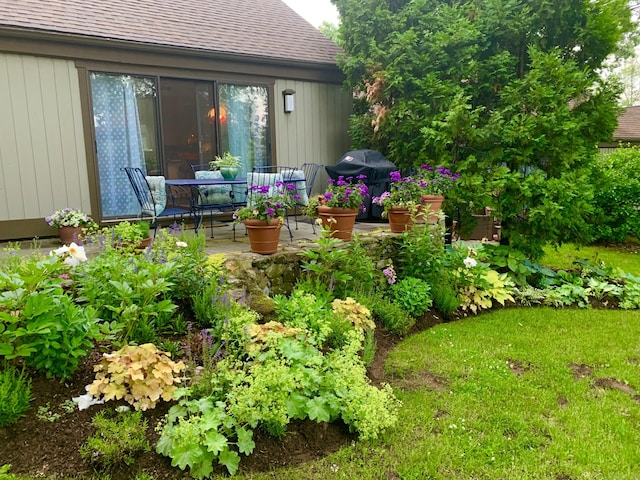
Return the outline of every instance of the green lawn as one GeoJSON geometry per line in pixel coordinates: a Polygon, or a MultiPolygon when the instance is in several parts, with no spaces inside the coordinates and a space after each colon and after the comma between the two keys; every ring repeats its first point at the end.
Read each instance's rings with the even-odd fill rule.
{"type": "Polygon", "coordinates": [[[598,378],[613,378],[640,392],[640,312],[584,310],[537,309],[508,309],[439,326],[405,340],[389,357],[387,367],[397,394],[403,403],[398,427],[377,444],[356,443],[322,460],[295,468],[238,477],[256,479],[569,479],[640,479],[640,403],[628,392],[594,386],[598,378]],[[571,364],[588,366],[591,374],[575,379],[571,364]]]}
{"type": "Polygon", "coordinates": [[[545,254],[540,263],[547,266],[564,269],[571,268],[572,262],[578,258],[585,258],[597,263],[604,262],[609,266],[615,266],[627,272],[640,276],[640,253],[634,253],[630,251],[622,251],[613,247],[591,246],[578,247],[573,244],[565,244],[556,249],[550,246],[545,248],[545,254]]]}

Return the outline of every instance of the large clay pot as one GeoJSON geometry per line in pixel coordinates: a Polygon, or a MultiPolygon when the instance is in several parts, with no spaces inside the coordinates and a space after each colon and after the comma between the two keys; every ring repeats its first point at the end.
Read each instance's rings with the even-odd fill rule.
{"type": "Polygon", "coordinates": [[[438,212],[442,209],[442,205],[445,200],[445,197],[441,195],[422,195],[422,204],[418,210],[418,213],[416,217],[416,223],[423,223],[434,224],[438,222],[438,212]],[[427,214],[427,209],[428,211],[428,217],[427,214]]]}
{"type": "Polygon", "coordinates": [[[329,227],[331,231],[331,236],[346,241],[350,241],[352,238],[352,234],[355,222],[359,209],[355,208],[352,209],[335,207],[319,206],[318,209],[318,213],[322,221],[323,228],[329,227]]]}
{"type": "Polygon", "coordinates": [[[283,219],[279,218],[275,218],[268,221],[264,220],[250,219],[245,219],[244,222],[249,238],[252,252],[260,254],[272,254],[277,252],[283,219]]]}
{"type": "Polygon", "coordinates": [[[72,242],[79,243],[83,231],[82,227],[62,226],[58,228],[59,237],[62,244],[67,245],[71,244],[72,242]]]}
{"type": "Polygon", "coordinates": [[[413,222],[409,208],[405,207],[397,206],[392,206],[387,212],[388,219],[391,232],[396,233],[400,233],[412,230],[413,222]]]}

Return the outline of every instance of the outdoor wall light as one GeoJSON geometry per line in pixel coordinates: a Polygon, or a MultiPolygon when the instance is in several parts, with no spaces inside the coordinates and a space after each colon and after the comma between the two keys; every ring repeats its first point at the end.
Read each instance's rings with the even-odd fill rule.
{"type": "Polygon", "coordinates": [[[287,90],[283,90],[284,104],[284,112],[286,113],[290,113],[294,111],[294,99],[295,91],[291,89],[285,89],[287,90]]]}

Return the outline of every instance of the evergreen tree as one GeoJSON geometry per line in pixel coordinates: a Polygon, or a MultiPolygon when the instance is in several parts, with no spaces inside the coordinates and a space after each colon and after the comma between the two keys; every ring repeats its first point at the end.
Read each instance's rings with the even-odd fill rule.
{"type": "Polygon", "coordinates": [[[483,206],[491,206],[502,219],[504,240],[536,257],[545,243],[584,239],[592,194],[587,175],[595,157],[597,143],[609,139],[616,126],[618,85],[601,77],[599,70],[605,58],[622,48],[635,27],[628,0],[332,0],[341,14],[340,41],[345,53],[340,62],[355,97],[350,129],[355,148],[378,149],[404,169],[424,163],[443,164],[464,175],[462,184],[448,196],[447,210],[452,216],[465,218],[483,206]]]}

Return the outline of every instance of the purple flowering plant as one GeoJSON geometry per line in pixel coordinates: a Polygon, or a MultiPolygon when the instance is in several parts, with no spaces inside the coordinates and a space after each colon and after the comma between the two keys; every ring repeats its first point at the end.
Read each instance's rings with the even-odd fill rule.
{"type": "Polygon", "coordinates": [[[236,223],[247,219],[268,220],[285,217],[291,205],[292,200],[299,200],[300,196],[296,193],[296,185],[279,181],[272,185],[253,185],[249,188],[248,205],[234,212],[233,217],[236,223]]]}
{"type": "Polygon", "coordinates": [[[448,191],[455,183],[460,178],[460,174],[454,173],[443,166],[433,167],[427,164],[423,164],[415,174],[403,177],[400,171],[394,171],[390,173],[390,189],[379,196],[372,199],[373,203],[383,206],[387,211],[391,206],[414,207],[421,204],[425,195],[442,195],[448,191]]]}
{"type": "Polygon", "coordinates": [[[337,180],[331,179],[328,180],[328,186],[325,192],[312,201],[312,207],[322,206],[353,209],[365,209],[364,201],[369,195],[368,187],[363,182],[367,179],[366,175],[359,175],[356,177],[351,177],[339,176],[337,180]]]}

